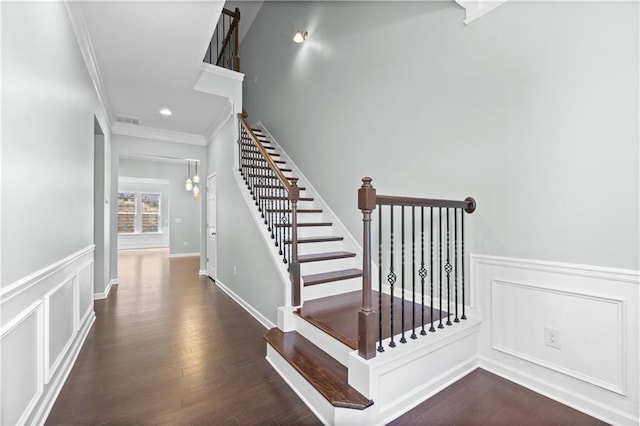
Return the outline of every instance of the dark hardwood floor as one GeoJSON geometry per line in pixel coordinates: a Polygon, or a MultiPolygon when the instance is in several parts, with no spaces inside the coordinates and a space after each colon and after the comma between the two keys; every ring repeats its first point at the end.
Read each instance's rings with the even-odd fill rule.
{"type": "MultiPolygon", "coordinates": [[[[209,280],[198,276],[198,258],[168,259],[166,250],[120,251],[119,260],[119,285],[112,289],[108,299],[95,303],[97,318],[73,369],[50,414],[47,424],[217,424],[234,425],[257,424],[290,425],[321,424],[265,360],[264,328],[209,280]]],[[[551,425],[600,424],[597,420],[482,370],[477,370],[393,422],[400,425],[453,424],[547,424],[551,425]]]]}

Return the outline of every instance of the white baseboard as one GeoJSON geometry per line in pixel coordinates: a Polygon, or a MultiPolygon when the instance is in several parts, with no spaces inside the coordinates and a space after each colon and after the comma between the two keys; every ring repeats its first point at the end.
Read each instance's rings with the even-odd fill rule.
{"type": "Polygon", "coordinates": [[[242,307],[250,314],[267,329],[275,328],[275,324],[267,318],[234,292],[225,285],[219,280],[216,280],[215,283],[218,287],[228,295],[242,307]]]}
{"type": "Polygon", "coordinates": [[[98,293],[94,293],[94,300],[102,300],[108,298],[109,293],[113,284],[114,284],[113,280],[112,280],[108,282],[107,286],[103,292],[98,293]]]}
{"type": "Polygon", "coordinates": [[[111,286],[116,285],[120,284],[119,283],[119,279],[117,278],[115,278],[110,280],[110,284],[111,286]]]}
{"type": "Polygon", "coordinates": [[[31,423],[38,425],[45,423],[52,408],[76,361],[82,347],[96,318],[94,311],[92,309],[90,314],[85,316],[85,320],[81,326],[75,341],[70,350],[63,365],[61,365],[60,371],[56,374],[56,378],[50,384],[49,390],[44,397],[31,423]]]}
{"type": "Polygon", "coordinates": [[[173,258],[192,257],[199,257],[201,253],[197,252],[193,252],[195,253],[179,253],[169,254],[169,258],[173,258]]]}
{"type": "Polygon", "coordinates": [[[209,273],[205,270],[199,270],[199,276],[207,276],[208,274],[209,273]]]}

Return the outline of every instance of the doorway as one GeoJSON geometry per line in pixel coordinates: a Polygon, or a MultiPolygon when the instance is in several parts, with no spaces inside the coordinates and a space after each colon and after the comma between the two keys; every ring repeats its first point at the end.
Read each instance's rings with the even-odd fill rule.
{"type": "Polygon", "coordinates": [[[217,185],[216,176],[215,173],[207,177],[207,221],[206,225],[207,229],[207,245],[206,249],[207,271],[208,276],[215,281],[217,272],[217,185]]]}

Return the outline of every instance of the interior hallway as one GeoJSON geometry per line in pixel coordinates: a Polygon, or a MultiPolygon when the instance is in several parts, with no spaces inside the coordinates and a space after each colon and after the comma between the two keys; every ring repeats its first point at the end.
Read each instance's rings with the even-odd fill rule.
{"type": "MultiPolygon", "coordinates": [[[[316,418],[265,360],[264,328],[207,278],[198,276],[199,258],[169,258],[167,249],[119,251],[119,285],[112,288],[109,298],[95,303],[96,319],[77,361],[50,414],[47,424],[159,424],[223,424],[234,425],[257,424],[320,424],[316,418]]],[[[599,424],[599,421],[482,370],[476,371],[396,420],[393,424],[599,424]]]]}

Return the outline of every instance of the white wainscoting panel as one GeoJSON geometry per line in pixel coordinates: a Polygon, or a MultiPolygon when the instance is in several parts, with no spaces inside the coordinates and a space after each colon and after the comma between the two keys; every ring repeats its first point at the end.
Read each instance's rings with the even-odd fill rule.
{"type": "Polygon", "coordinates": [[[480,335],[480,366],[598,418],[614,424],[637,424],[639,402],[639,319],[640,273],[636,271],[489,256],[471,255],[471,273],[474,305],[484,319],[480,335]],[[559,348],[547,345],[545,341],[545,327],[556,331],[559,348]]]}
{"type": "Polygon", "coordinates": [[[43,424],[72,367],[95,317],[93,306],[93,266],[94,246],[89,246],[6,287],[0,294],[0,346],[2,361],[0,368],[0,424],[43,424]]]}
{"type": "Polygon", "coordinates": [[[33,409],[43,393],[43,349],[42,338],[43,332],[42,303],[38,301],[29,306],[9,323],[4,326],[0,332],[0,356],[2,361],[0,372],[1,377],[0,384],[0,425],[24,424],[28,415],[33,409]]]}

